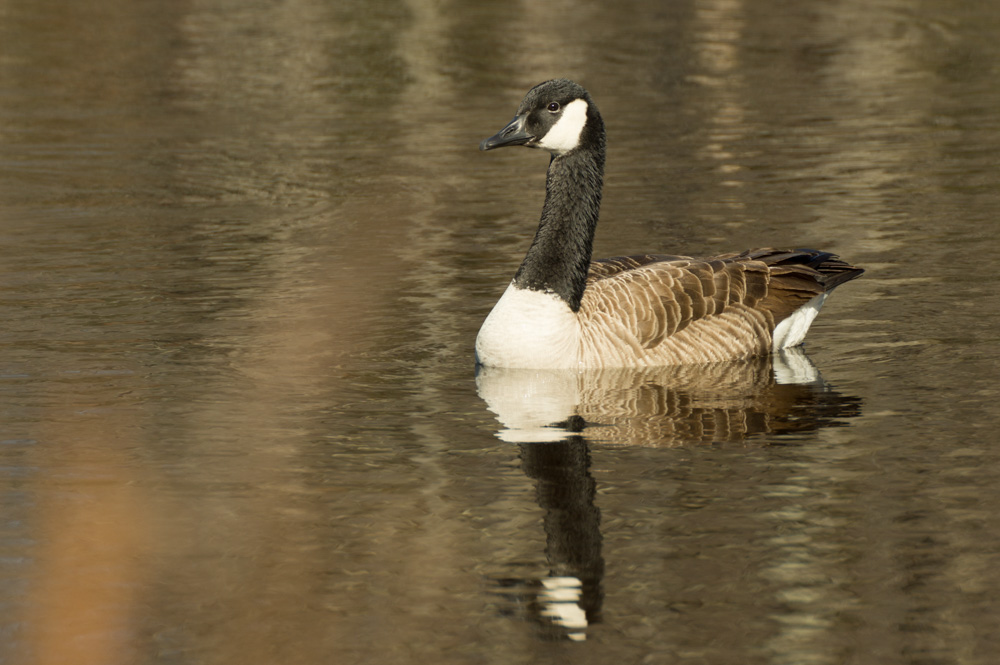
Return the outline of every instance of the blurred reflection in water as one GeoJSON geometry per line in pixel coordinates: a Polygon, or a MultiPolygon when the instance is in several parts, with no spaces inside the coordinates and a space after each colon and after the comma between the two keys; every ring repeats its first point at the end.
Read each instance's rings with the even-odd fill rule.
{"type": "Polygon", "coordinates": [[[572,436],[605,443],[665,446],[697,443],[750,442],[755,435],[798,433],[844,424],[840,419],[860,415],[860,398],[844,396],[825,383],[801,347],[770,356],[739,362],[635,370],[631,369],[592,371],[544,371],[480,368],[477,377],[478,392],[505,427],[497,435],[507,442],[538,442],[562,440],[572,436]]]}
{"type": "Polygon", "coordinates": [[[492,565],[505,571],[503,575],[496,574],[491,578],[499,612],[516,617],[520,613],[539,624],[545,635],[554,638],[565,636],[574,641],[586,640],[588,626],[600,621],[603,598],[604,563],[600,525],[600,509],[595,505],[596,483],[591,473],[590,447],[582,438],[568,436],[565,440],[557,442],[522,444],[520,448],[521,465],[525,474],[535,482],[535,498],[544,515],[545,555],[548,575],[532,579],[512,561],[493,561],[492,565]]]}
{"type": "Polygon", "coordinates": [[[510,574],[493,578],[505,613],[521,607],[553,636],[561,633],[575,641],[585,640],[590,625],[601,620],[604,564],[601,548],[600,511],[595,502],[595,481],[591,473],[591,441],[604,445],[671,446],[698,444],[779,445],[781,438],[766,438],[762,435],[798,434],[846,424],[845,419],[861,415],[861,400],[839,393],[826,383],[800,347],[749,361],[697,366],[579,371],[563,370],[536,371],[478,367],[477,390],[503,425],[497,437],[519,445],[522,470],[535,481],[536,500],[543,512],[548,575],[540,578],[517,577],[517,566],[509,566],[510,574]]]}

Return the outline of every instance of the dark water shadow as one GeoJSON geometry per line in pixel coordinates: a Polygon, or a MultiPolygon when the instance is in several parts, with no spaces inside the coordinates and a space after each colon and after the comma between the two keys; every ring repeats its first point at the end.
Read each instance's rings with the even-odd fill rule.
{"type": "Polygon", "coordinates": [[[637,370],[610,370],[579,372],[481,369],[477,375],[477,390],[502,425],[496,436],[519,445],[522,471],[535,482],[536,501],[544,513],[546,576],[517,573],[518,565],[499,561],[506,572],[491,579],[502,613],[523,616],[539,626],[544,638],[586,640],[588,627],[601,621],[605,564],[602,552],[601,512],[595,501],[597,484],[591,473],[591,445],[676,446],[705,444],[782,445],[784,435],[806,433],[839,426],[861,413],[862,399],[842,394],[826,383],[803,351],[796,349],[746,362],[637,370]]]}

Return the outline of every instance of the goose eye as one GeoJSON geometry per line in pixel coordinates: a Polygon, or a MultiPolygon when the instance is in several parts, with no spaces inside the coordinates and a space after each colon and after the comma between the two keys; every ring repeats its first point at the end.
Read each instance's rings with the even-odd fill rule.
{"type": "Polygon", "coordinates": [[[547,110],[550,112],[555,113],[559,111],[561,107],[559,103],[557,102],[552,102],[548,105],[547,110]]]}

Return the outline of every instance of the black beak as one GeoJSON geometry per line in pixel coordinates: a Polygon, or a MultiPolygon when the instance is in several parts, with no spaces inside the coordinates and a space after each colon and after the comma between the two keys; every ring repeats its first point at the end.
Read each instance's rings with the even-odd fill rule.
{"type": "Polygon", "coordinates": [[[523,145],[533,140],[535,137],[526,131],[525,126],[526,118],[526,114],[517,116],[499,132],[493,136],[483,140],[480,144],[480,150],[484,151],[496,148],[508,146],[523,145]]]}

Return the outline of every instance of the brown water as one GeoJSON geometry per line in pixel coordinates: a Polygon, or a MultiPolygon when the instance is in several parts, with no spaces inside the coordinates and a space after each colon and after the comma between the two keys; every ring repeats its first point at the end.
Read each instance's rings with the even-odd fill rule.
{"type": "Polygon", "coordinates": [[[1000,649],[1000,472],[998,216],[1000,209],[1000,4],[932,0],[749,2],[745,0],[493,3],[469,1],[0,1],[0,664],[436,663],[993,664],[1000,649]],[[804,355],[711,368],[572,376],[472,372],[473,337],[528,246],[540,205],[546,157],[521,149],[481,154],[476,144],[506,123],[528,86],[555,75],[575,78],[591,89],[608,123],[610,151],[598,255],[648,251],[700,254],[771,245],[827,248],[869,269],[827,302],[804,355]]]}

